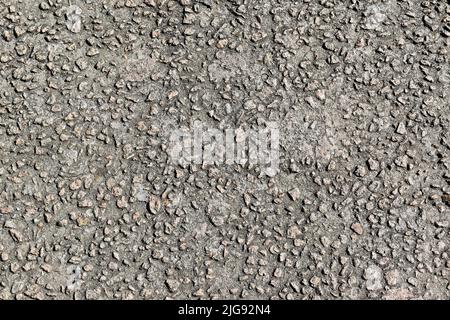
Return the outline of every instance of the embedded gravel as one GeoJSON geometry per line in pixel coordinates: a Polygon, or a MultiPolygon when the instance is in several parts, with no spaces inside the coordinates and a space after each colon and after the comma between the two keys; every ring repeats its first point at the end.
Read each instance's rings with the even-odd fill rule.
{"type": "Polygon", "coordinates": [[[450,1],[438,0],[100,0],[0,0],[0,299],[422,299],[450,299],[450,1]],[[169,160],[169,133],[181,127],[191,128],[196,120],[212,128],[254,128],[269,121],[280,125],[279,172],[267,176],[258,164],[177,165],[169,160]]]}

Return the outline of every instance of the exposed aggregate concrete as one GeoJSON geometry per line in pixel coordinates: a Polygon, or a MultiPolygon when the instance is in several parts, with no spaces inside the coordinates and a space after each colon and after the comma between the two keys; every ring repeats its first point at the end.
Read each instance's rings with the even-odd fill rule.
{"type": "Polygon", "coordinates": [[[106,0],[0,0],[0,299],[213,299],[450,299],[449,223],[450,219],[450,2],[441,0],[106,0]],[[280,123],[280,173],[270,178],[255,165],[181,166],[171,164],[166,153],[170,130],[192,126],[194,119],[215,128],[251,128],[268,121],[280,123]]]}

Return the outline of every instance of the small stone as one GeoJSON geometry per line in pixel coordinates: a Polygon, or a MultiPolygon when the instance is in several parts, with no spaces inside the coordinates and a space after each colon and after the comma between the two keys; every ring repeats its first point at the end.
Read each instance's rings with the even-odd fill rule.
{"type": "Polygon", "coordinates": [[[367,162],[369,170],[374,171],[375,171],[379,170],[380,166],[378,161],[374,160],[373,158],[369,158],[367,162]]]}
{"type": "Polygon", "coordinates": [[[228,40],[226,39],[222,39],[218,41],[216,45],[217,47],[217,48],[221,49],[225,48],[228,43],[228,40]]]}
{"type": "Polygon", "coordinates": [[[81,31],[82,27],[82,23],[81,18],[82,10],[78,6],[72,5],[67,8],[66,15],[66,26],[68,30],[74,33],[78,33],[81,31]]]}
{"type": "Polygon", "coordinates": [[[449,206],[450,204],[450,194],[446,194],[442,196],[442,201],[448,204],[449,206]]]}
{"type": "Polygon", "coordinates": [[[75,62],[77,66],[80,70],[85,70],[87,68],[88,64],[86,60],[82,58],[79,59],[75,61],[77,62],[75,62]]]}
{"type": "Polygon", "coordinates": [[[128,8],[133,8],[137,6],[136,2],[133,0],[126,0],[125,5],[128,8]]]}
{"type": "Polygon", "coordinates": [[[327,248],[330,246],[331,242],[329,238],[325,236],[324,236],[320,238],[320,240],[323,246],[327,248]]]}
{"type": "Polygon", "coordinates": [[[365,166],[361,165],[358,165],[355,170],[354,172],[356,176],[361,177],[363,177],[367,175],[367,171],[365,166]]]}
{"type": "Polygon", "coordinates": [[[50,265],[46,263],[44,263],[41,267],[41,269],[48,273],[51,273],[49,272],[53,271],[53,267],[50,265]]]}
{"type": "Polygon", "coordinates": [[[15,229],[11,229],[10,231],[9,229],[9,232],[11,236],[14,240],[14,241],[18,242],[22,242],[24,238],[22,234],[22,233],[15,229]]]}
{"type": "Polygon", "coordinates": [[[39,6],[40,9],[44,11],[49,10],[50,8],[49,4],[46,2],[41,2],[39,6]]]}
{"type": "Polygon", "coordinates": [[[128,207],[128,203],[125,197],[126,196],[123,196],[117,200],[116,204],[118,208],[123,209],[128,207]]]}
{"type": "Polygon", "coordinates": [[[170,100],[171,100],[177,96],[178,96],[178,91],[171,91],[167,94],[167,98],[170,100]]]}
{"type": "Polygon", "coordinates": [[[70,189],[70,190],[74,191],[80,189],[82,185],[82,181],[81,179],[77,179],[75,180],[71,183],[69,187],[70,189]]]}
{"type": "Polygon", "coordinates": [[[166,284],[170,291],[173,292],[177,291],[180,285],[180,282],[177,280],[172,279],[168,279],[167,281],[166,279],[166,284]]]}
{"type": "Polygon", "coordinates": [[[95,56],[99,54],[99,50],[95,48],[91,48],[87,51],[86,55],[89,57],[95,56]]]}
{"type": "Polygon", "coordinates": [[[404,156],[401,156],[394,160],[394,163],[398,166],[403,168],[407,168],[408,164],[408,158],[405,154],[404,156]]]}
{"type": "Polygon", "coordinates": [[[382,281],[383,275],[382,277],[382,272],[381,268],[377,266],[372,264],[366,269],[364,273],[364,277],[366,280],[366,286],[367,290],[372,291],[380,290],[383,288],[382,281]]]}
{"type": "Polygon", "coordinates": [[[315,94],[317,99],[321,100],[319,101],[324,101],[326,99],[325,90],[321,89],[317,90],[315,94]]]}
{"type": "Polygon", "coordinates": [[[4,227],[8,229],[12,229],[16,228],[16,225],[14,221],[12,220],[7,220],[4,225],[4,227]]]}
{"type": "Polygon", "coordinates": [[[25,55],[27,53],[28,49],[28,47],[26,45],[22,44],[18,44],[15,49],[18,55],[21,56],[25,55]]]}
{"type": "Polygon", "coordinates": [[[359,235],[361,235],[362,234],[364,229],[363,230],[363,226],[359,223],[356,222],[351,225],[351,229],[356,233],[359,235]]]}
{"type": "Polygon", "coordinates": [[[59,227],[64,227],[68,225],[68,221],[67,219],[63,219],[59,221],[55,224],[59,227]]]}
{"type": "Polygon", "coordinates": [[[288,193],[288,194],[291,199],[291,200],[296,201],[300,198],[300,190],[297,188],[295,188],[291,190],[288,193]]]}
{"type": "Polygon", "coordinates": [[[383,298],[387,300],[407,300],[412,299],[414,298],[414,294],[409,291],[408,289],[404,288],[394,288],[396,289],[391,289],[387,291],[383,298]]]}
{"type": "Polygon", "coordinates": [[[287,237],[290,239],[294,239],[300,236],[301,232],[298,226],[294,225],[294,226],[289,227],[287,233],[287,237]]]}
{"type": "Polygon", "coordinates": [[[398,126],[396,132],[397,133],[403,135],[405,135],[407,132],[406,127],[404,123],[405,122],[401,122],[398,126]]]}
{"type": "Polygon", "coordinates": [[[0,62],[2,63],[6,63],[12,60],[13,58],[8,54],[0,54],[0,62]]]}
{"type": "Polygon", "coordinates": [[[201,288],[199,289],[192,294],[196,297],[203,297],[205,294],[204,290],[201,288]]]}
{"type": "Polygon", "coordinates": [[[161,31],[159,29],[155,29],[157,30],[153,30],[151,33],[151,36],[153,39],[157,38],[161,35],[161,31]]]}
{"type": "Polygon", "coordinates": [[[8,253],[4,252],[2,252],[0,256],[0,260],[4,262],[8,261],[9,257],[8,253]]]}
{"type": "Polygon", "coordinates": [[[283,275],[283,270],[280,268],[276,268],[274,272],[274,277],[279,278],[281,278],[283,275]]]}
{"type": "Polygon", "coordinates": [[[5,30],[2,35],[4,39],[4,40],[8,42],[12,40],[12,36],[13,36],[11,31],[7,30],[5,30]]]}
{"type": "Polygon", "coordinates": [[[219,216],[212,216],[214,217],[210,217],[211,222],[214,226],[218,227],[223,225],[225,222],[225,217],[219,216]]]}
{"type": "Polygon", "coordinates": [[[85,217],[78,217],[76,220],[78,226],[81,227],[85,226],[89,224],[89,219],[85,217]]]}
{"type": "Polygon", "coordinates": [[[398,270],[394,269],[386,272],[385,277],[386,281],[389,286],[394,286],[398,284],[399,284],[400,276],[400,274],[398,270]]]}
{"type": "Polygon", "coordinates": [[[8,214],[12,213],[13,209],[11,206],[3,206],[1,207],[0,208],[0,214],[8,214]]]}
{"type": "Polygon", "coordinates": [[[416,279],[417,278],[411,277],[407,279],[407,282],[413,286],[416,287],[418,284],[418,280],[416,279]]]}
{"type": "Polygon", "coordinates": [[[149,197],[148,206],[150,212],[154,214],[158,213],[161,207],[161,203],[160,198],[154,195],[150,195],[149,197]]]}
{"type": "Polygon", "coordinates": [[[321,278],[318,277],[318,276],[314,276],[310,279],[310,283],[313,288],[315,288],[319,287],[319,286],[321,282],[321,278]]]}
{"type": "Polygon", "coordinates": [[[14,28],[14,32],[16,37],[20,37],[26,33],[26,29],[23,28],[19,26],[17,26],[14,28]]]}
{"type": "Polygon", "coordinates": [[[84,266],[83,269],[85,272],[90,272],[94,270],[94,267],[90,264],[88,264],[84,266]]]}

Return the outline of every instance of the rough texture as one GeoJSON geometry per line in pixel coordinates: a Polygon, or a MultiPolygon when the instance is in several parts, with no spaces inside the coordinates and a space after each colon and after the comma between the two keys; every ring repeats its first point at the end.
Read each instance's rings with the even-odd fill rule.
{"type": "Polygon", "coordinates": [[[449,275],[450,157],[450,6],[448,1],[270,0],[43,0],[1,0],[0,5],[0,299],[154,299],[159,298],[318,299],[448,299],[450,295],[449,275]],[[246,165],[177,166],[170,163],[166,152],[170,130],[191,126],[196,119],[212,127],[251,127],[268,120],[280,123],[280,172],[273,177],[260,174],[259,168],[246,165]]]}

